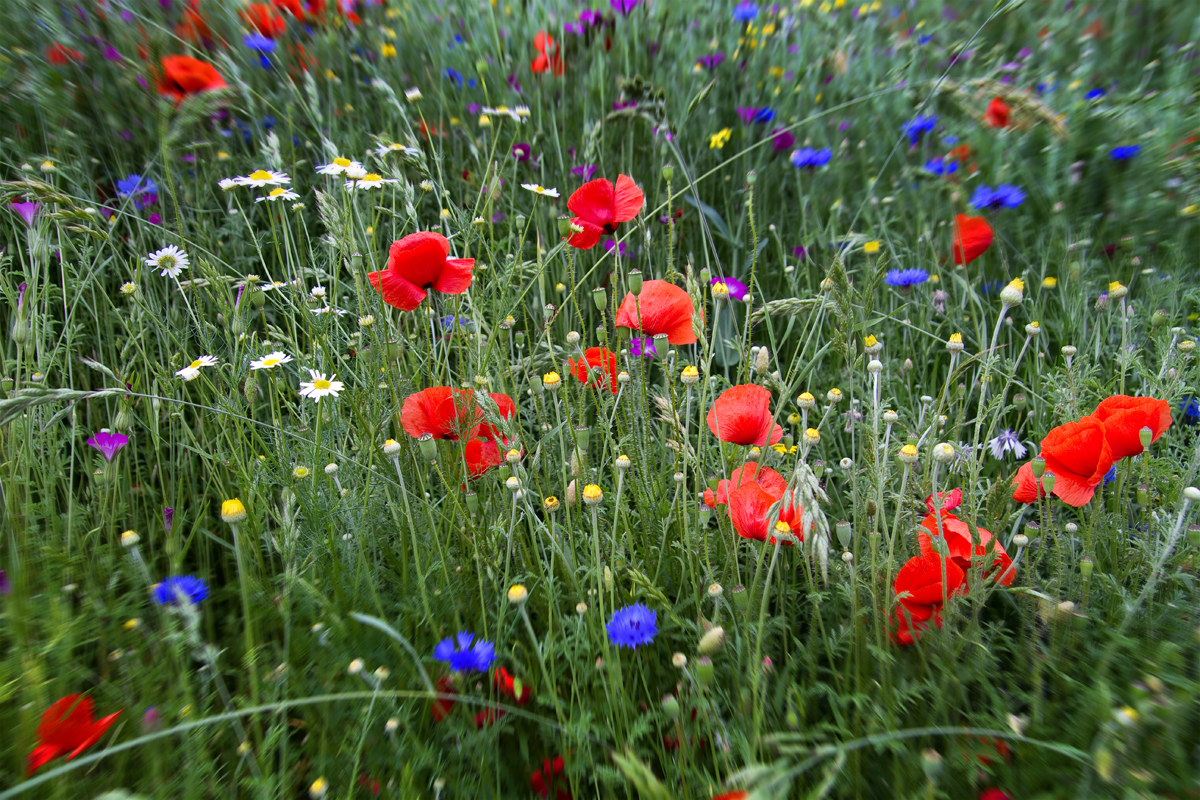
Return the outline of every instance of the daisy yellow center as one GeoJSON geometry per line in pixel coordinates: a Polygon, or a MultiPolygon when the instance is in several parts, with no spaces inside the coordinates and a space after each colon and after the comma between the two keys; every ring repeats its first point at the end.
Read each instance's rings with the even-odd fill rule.
{"type": "Polygon", "coordinates": [[[328,390],[331,386],[331,382],[328,380],[322,379],[312,381],[314,389],[323,390],[328,390]]]}
{"type": "Polygon", "coordinates": [[[160,267],[167,269],[174,267],[176,263],[175,257],[169,254],[164,254],[159,257],[158,263],[160,267]]]}
{"type": "Polygon", "coordinates": [[[380,174],[370,173],[366,175],[362,180],[368,182],[377,182],[382,180],[382,176],[380,174]]]}
{"type": "Polygon", "coordinates": [[[249,177],[251,180],[267,180],[272,177],[271,173],[261,169],[253,171],[249,177]]]}
{"type": "Polygon", "coordinates": [[[197,369],[204,365],[201,360],[195,360],[189,365],[189,369],[197,369]]]}
{"type": "Polygon", "coordinates": [[[343,168],[351,166],[351,161],[348,159],[339,157],[334,159],[333,162],[335,165],[343,168]]]}
{"type": "Polygon", "coordinates": [[[268,367],[272,367],[282,362],[280,358],[268,358],[263,360],[263,366],[268,367]]]}
{"type": "Polygon", "coordinates": [[[277,187],[277,188],[271,190],[269,193],[270,196],[278,196],[284,194],[285,190],[282,188],[277,187]]]}

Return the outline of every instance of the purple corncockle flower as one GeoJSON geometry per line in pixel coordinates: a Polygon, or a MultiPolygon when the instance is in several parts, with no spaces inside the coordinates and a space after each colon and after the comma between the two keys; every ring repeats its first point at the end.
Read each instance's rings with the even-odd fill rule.
{"type": "Polygon", "coordinates": [[[640,0],[610,0],[610,4],[614,11],[615,11],[623,16],[627,16],[640,4],[640,0]]]}
{"type": "Polygon", "coordinates": [[[166,507],[163,509],[164,525],[165,531],[169,533],[172,530],[173,524],[174,509],[170,507],[166,507]]]}
{"type": "Polygon", "coordinates": [[[581,23],[589,27],[598,25],[602,23],[604,18],[601,12],[591,9],[585,9],[579,13],[578,18],[581,23]]]}
{"type": "Polygon", "coordinates": [[[102,431],[95,434],[87,440],[86,444],[97,450],[105,457],[107,462],[111,462],[117,454],[129,441],[128,437],[124,435],[107,431],[102,431]]]}
{"type": "Polygon", "coordinates": [[[700,57],[697,62],[700,66],[710,71],[714,70],[718,66],[727,58],[723,52],[718,52],[700,57]]]}
{"type": "Polygon", "coordinates": [[[142,728],[143,732],[148,733],[156,731],[161,727],[161,716],[156,707],[151,706],[143,713],[142,728]]]}
{"type": "Polygon", "coordinates": [[[565,22],[564,25],[564,31],[581,37],[584,33],[584,26],[580,23],[565,22]]]}
{"type": "Polygon", "coordinates": [[[618,243],[611,239],[605,239],[603,243],[606,252],[611,252],[616,248],[618,257],[632,258],[632,255],[627,252],[627,245],[623,242],[618,243]]]}
{"type": "Polygon", "coordinates": [[[123,57],[115,48],[112,44],[106,44],[103,51],[103,57],[108,60],[115,62],[122,61],[123,57]]]}
{"type": "Polygon", "coordinates": [[[5,570],[0,569],[0,595],[8,595],[11,591],[11,583],[7,576],[5,570]]]}
{"type": "Polygon", "coordinates": [[[637,104],[636,101],[613,101],[612,106],[613,110],[622,110],[630,108],[636,108],[637,104]]]}
{"type": "Polygon", "coordinates": [[[579,165],[572,168],[571,171],[572,175],[579,177],[585,182],[590,181],[599,167],[596,165],[579,165]]]}
{"type": "Polygon", "coordinates": [[[648,358],[654,358],[657,354],[652,337],[633,337],[629,344],[629,354],[636,357],[640,356],[648,358]]]}
{"type": "Polygon", "coordinates": [[[150,224],[157,225],[161,225],[161,216],[157,213],[151,213],[147,219],[150,224]]]}
{"type": "Polygon", "coordinates": [[[517,143],[512,146],[512,156],[519,162],[529,162],[531,155],[531,145],[527,143],[517,143]]]}
{"type": "Polygon", "coordinates": [[[23,281],[18,287],[18,301],[16,311],[18,317],[21,313],[28,284],[23,281]]]}
{"type": "Polygon", "coordinates": [[[503,211],[498,211],[493,214],[492,219],[492,223],[495,224],[503,223],[507,219],[507,215],[503,211]]]}
{"type": "Polygon", "coordinates": [[[791,249],[791,255],[801,261],[806,260],[807,254],[807,249],[803,246],[796,246],[791,249]]]}
{"type": "Polygon", "coordinates": [[[40,208],[40,203],[24,202],[10,202],[10,208],[18,214],[24,221],[26,225],[32,227],[35,218],[40,208]]]}
{"type": "Polygon", "coordinates": [[[741,301],[748,295],[748,288],[746,284],[736,278],[730,277],[714,277],[710,279],[710,285],[715,285],[720,282],[727,287],[730,299],[741,301]]]}
{"type": "Polygon", "coordinates": [[[125,23],[130,24],[134,23],[135,18],[134,14],[130,11],[124,8],[120,13],[121,18],[125,23]]]}
{"type": "Polygon", "coordinates": [[[795,136],[789,131],[781,129],[777,129],[771,133],[773,150],[777,153],[787,152],[792,149],[795,143],[795,136]]]}
{"type": "Polygon", "coordinates": [[[511,88],[519,95],[523,92],[522,91],[517,75],[514,73],[508,76],[507,80],[511,88]]]}

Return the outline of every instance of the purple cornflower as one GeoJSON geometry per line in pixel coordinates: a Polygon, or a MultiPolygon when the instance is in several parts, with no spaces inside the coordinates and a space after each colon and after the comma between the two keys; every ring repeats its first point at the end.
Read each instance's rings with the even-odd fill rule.
{"type": "Polygon", "coordinates": [[[744,300],[748,293],[748,288],[746,284],[736,278],[730,277],[714,277],[710,279],[710,285],[715,285],[720,282],[728,288],[730,299],[739,301],[744,300]]]}
{"type": "Polygon", "coordinates": [[[516,73],[508,75],[507,79],[509,86],[519,95],[523,93],[516,73]]]}
{"type": "Polygon", "coordinates": [[[128,436],[103,430],[95,434],[87,440],[86,444],[97,450],[105,457],[107,462],[111,462],[117,454],[129,441],[128,436]]]}
{"type": "Polygon", "coordinates": [[[634,649],[652,642],[658,631],[656,613],[640,602],[615,611],[607,626],[608,635],[611,643],[620,647],[628,647],[634,649]]]}
{"type": "Polygon", "coordinates": [[[981,209],[985,208],[989,209],[1014,208],[1022,204],[1025,198],[1025,194],[1021,188],[1011,184],[1003,184],[993,188],[980,185],[973,194],[970,203],[973,207],[981,209]]]}
{"type": "Polygon", "coordinates": [[[579,165],[571,168],[571,174],[580,178],[585,182],[591,181],[598,168],[598,165],[579,165]]]}
{"type": "Polygon", "coordinates": [[[808,147],[793,152],[791,159],[792,164],[798,168],[803,168],[814,169],[817,167],[826,165],[830,161],[832,154],[831,149],[825,148],[818,150],[808,147]]]}
{"type": "Polygon", "coordinates": [[[166,507],[163,509],[164,525],[165,531],[169,533],[172,530],[173,524],[174,509],[170,507],[166,507]]]}
{"type": "Polygon", "coordinates": [[[752,20],[756,17],[759,10],[757,4],[749,0],[745,0],[738,4],[733,11],[733,18],[738,21],[743,22],[748,22],[752,20]]]}
{"type": "Polygon", "coordinates": [[[10,208],[20,216],[27,226],[32,227],[35,218],[40,208],[40,203],[24,202],[10,202],[10,208]]]}
{"type": "Polygon", "coordinates": [[[652,358],[656,356],[657,352],[653,342],[653,337],[634,337],[629,344],[629,354],[636,357],[640,356],[648,358],[652,358]]]}
{"type": "Polygon", "coordinates": [[[529,162],[531,155],[531,145],[527,143],[517,143],[512,146],[512,156],[519,162],[529,162]]]}
{"type": "Polygon", "coordinates": [[[451,638],[444,639],[437,644],[434,651],[434,658],[449,664],[453,671],[470,671],[487,672],[495,658],[494,644],[482,639],[476,642],[474,635],[464,631],[451,638]]]}
{"type": "Polygon", "coordinates": [[[885,283],[891,286],[908,290],[912,286],[926,282],[929,276],[927,272],[918,268],[909,268],[907,269],[897,269],[889,270],[885,278],[885,283]]]}
{"type": "Polygon", "coordinates": [[[771,132],[773,150],[777,153],[785,152],[791,149],[795,143],[795,136],[789,131],[781,129],[777,129],[771,132]]]}
{"type": "Polygon", "coordinates": [[[1006,429],[997,436],[989,441],[988,445],[994,458],[998,460],[1003,459],[1006,453],[1012,453],[1015,460],[1022,460],[1027,452],[1026,446],[1021,443],[1016,432],[1011,429],[1006,429]]]}
{"type": "Polygon", "coordinates": [[[1126,145],[1115,147],[1109,151],[1110,158],[1114,161],[1122,162],[1133,158],[1139,154],[1140,150],[1140,145],[1126,145]]]}
{"type": "Polygon", "coordinates": [[[938,118],[937,115],[919,115],[906,123],[902,128],[902,132],[909,137],[911,145],[916,146],[923,135],[933,130],[936,126],[938,118]]]}
{"type": "Polygon", "coordinates": [[[718,52],[700,57],[697,62],[701,66],[711,72],[724,61],[726,57],[723,52],[718,52]]]}
{"type": "Polygon", "coordinates": [[[153,601],[159,605],[179,605],[181,597],[193,605],[197,605],[209,595],[209,588],[203,579],[190,575],[169,576],[160,583],[153,586],[151,590],[153,601]]]}

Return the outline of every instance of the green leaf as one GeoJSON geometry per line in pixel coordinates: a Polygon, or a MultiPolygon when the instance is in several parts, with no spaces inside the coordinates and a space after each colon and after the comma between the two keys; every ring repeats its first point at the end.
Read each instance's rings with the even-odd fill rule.
{"type": "Polygon", "coordinates": [[[693,97],[688,106],[684,116],[684,121],[688,118],[699,104],[709,95],[716,83],[716,78],[713,78],[693,97]]]}
{"type": "Polygon", "coordinates": [[[703,213],[717,233],[736,247],[741,247],[743,243],[738,239],[734,238],[725,221],[717,210],[702,201],[698,200],[690,194],[686,194],[683,199],[694,207],[698,207],[703,213]]]}

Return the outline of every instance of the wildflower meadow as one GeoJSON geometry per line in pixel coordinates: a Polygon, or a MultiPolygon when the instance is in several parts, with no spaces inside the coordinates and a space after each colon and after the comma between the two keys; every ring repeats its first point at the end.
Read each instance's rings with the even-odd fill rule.
{"type": "Polygon", "coordinates": [[[0,390],[0,799],[709,798],[1183,798],[1200,796],[1200,386],[1195,339],[1200,307],[1200,128],[1196,5],[1160,0],[1087,4],[1076,0],[791,0],[787,3],[540,0],[11,0],[0,4],[0,329],[6,332],[0,390]]]}

